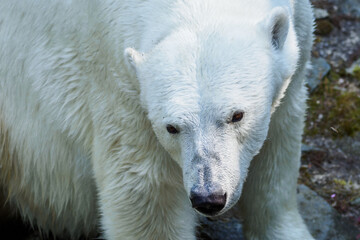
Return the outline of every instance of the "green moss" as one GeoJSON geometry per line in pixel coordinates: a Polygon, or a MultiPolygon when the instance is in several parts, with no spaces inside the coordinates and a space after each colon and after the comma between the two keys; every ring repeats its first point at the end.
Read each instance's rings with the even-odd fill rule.
{"type": "Polygon", "coordinates": [[[335,107],[329,111],[328,118],[333,120],[333,124],[340,130],[342,135],[346,135],[353,136],[356,132],[360,131],[360,99],[355,92],[345,92],[335,97],[336,102],[335,103],[335,107]]]}
{"type": "Polygon", "coordinates": [[[345,180],[341,179],[334,178],[333,180],[335,184],[339,185],[343,187],[347,185],[347,182],[345,180]]]}
{"type": "Polygon", "coordinates": [[[356,79],[360,81],[360,66],[355,66],[355,68],[353,70],[353,75],[356,79]]]}
{"type": "Polygon", "coordinates": [[[340,77],[340,73],[337,72],[333,70],[330,71],[328,77],[329,75],[329,80],[332,81],[337,81],[340,77]]]}
{"type": "Polygon", "coordinates": [[[321,20],[316,20],[316,24],[315,33],[317,35],[325,36],[331,33],[334,27],[328,19],[319,19],[321,20]]]}
{"type": "Polygon", "coordinates": [[[322,37],[318,36],[315,36],[314,43],[317,44],[315,43],[320,43],[322,41],[322,37]]]}
{"type": "Polygon", "coordinates": [[[356,132],[360,132],[360,98],[357,93],[351,92],[343,92],[335,88],[339,75],[332,71],[323,81],[319,87],[310,97],[308,104],[309,108],[308,110],[307,125],[305,130],[305,134],[310,136],[319,135],[335,137],[354,136],[356,132]]]}

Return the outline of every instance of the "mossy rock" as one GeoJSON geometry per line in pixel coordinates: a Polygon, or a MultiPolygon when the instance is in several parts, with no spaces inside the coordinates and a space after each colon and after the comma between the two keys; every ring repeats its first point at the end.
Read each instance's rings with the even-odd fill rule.
{"type": "Polygon", "coordinates": [[[329,35],[332,31],[334,27],[332,23],[327,19],[318,19],[320,20],[316,20],[316,25],[315,34],[317,35],[324,36],[329,35]]]}
{"type": "Polygon", "coordinates": [[[360,66],[355,66],[353,70],[353,75],[355,78],[356,79],[360,81],[360,66]]]}
{"type": "Polygon", "coordinates": [[[360,132],[360,98],[357,93],[353,92],[342,91],[336,88],[335,82],[338,81],[339,76],[336,72],[331,71],[328,76],[321,83],[319,87],[310,96],[308,103],[309,108],[308,111],[307,126],[305,129],[305,135],[312,136],[319,134],[324,136],[338,138],[336,137],[353,136],[358,132],[360,132]]]}
{"type": "Polygon", "coordinates": [[[347,74],[349,74],[354,77],[354,79],[358,80],[359,82],[360,80],[360,58],[358,59],[354,62],[353,62],[351,66],[345,70],[347,74]]]}

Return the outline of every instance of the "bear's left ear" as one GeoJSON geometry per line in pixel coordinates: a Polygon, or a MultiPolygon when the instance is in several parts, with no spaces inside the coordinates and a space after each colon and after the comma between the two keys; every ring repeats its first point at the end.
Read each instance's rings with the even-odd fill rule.
{"type": "Polygon", "coordinates": [[[289,14],[287,10],[285,8],[281,7],[275,7],[270,13],[261,23],[262,26],[267,33],[271,41],[273,47],[278,50],[278,49],[282,49],[286,40],[288,34],[289,28],[289,14]]]}
{"type": "Polygon", "coordinates": [[[129,48],[131,47],[127,48],[126,48],[124,52],[125,60],[129,68],[135,72],[139,64],[141,64],[144,60],[145,59],[144,54],[141,53],[137,51],[133,48],[129,48]]]}

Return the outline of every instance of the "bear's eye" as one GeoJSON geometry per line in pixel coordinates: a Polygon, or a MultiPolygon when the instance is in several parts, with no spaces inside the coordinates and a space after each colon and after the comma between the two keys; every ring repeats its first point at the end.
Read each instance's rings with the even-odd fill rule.
{"type": "Polygon", "coordinates": [[[176,134],[180,132],[173,126],[169,124],[166,126],[167,131],[171,134],[176,134]]]}
{"type": "Polygon", "coordinates": [[[233,123],[241,121],[244,115],[244,112],[238,111],[234,113],[232,118],[231,122],[233,122],[233,123]]]}

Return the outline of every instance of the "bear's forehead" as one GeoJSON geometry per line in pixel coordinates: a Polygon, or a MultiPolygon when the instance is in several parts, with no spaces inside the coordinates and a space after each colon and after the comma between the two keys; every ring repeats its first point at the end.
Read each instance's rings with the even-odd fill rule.
{"type": "Polygon", "coordinates": [[[151,64],[159,76],[169,76],[178,81],[182,79],[188,79],[192,81],[203,82],[206,87],[216,86],[217,89],[219,84],[227,83],[227,86],[231,85],[233,80],[239,81],[239,78],[246,79],[252,78],[254,82],[262,74],[263,70],[267,70],[270,66],[269,60],[270,54],[261,44],[249,39],[244,40],[240,39],[229,39],[211,35],[208,37],[199,38],[193,37],[190,42],[183,43],[179,43],[174,39],[170,39],[159,48],[158,52],[155,52],[154,60],[151,64]]]}
{"type": "Polygon", "coordinates": [[[265,98],[264,90],[269,82],[269,73],[271,69],[269,55],[261,45],[252,40],[239,38],[234,35],[223,36],[216,34],[199,35],[195,35],[189,31],[180,31],[161,42],[151,53],[145,63],[146,67],[143,72],[143,78],[148,82],[147,89],[153,100],[147,102],[160,102],[167,113],[172,116],[184,116],[184,114],[197,115],[203,113],[223,115],[230,111],[248,107],[265,98]]]}
{"type": "Polygon", "coordinates": [[[153,72],[154,78],[148,79],[154,96],[157,100],[185,111],[195,111],[205,110],[211,112],[217,109],[234,107],[249,104],[262,98],[271,79],[263,59],[253,59],[249,58],[241,62],[230,62],[225,59],[211,59],[203,57],[188,63],[183,62],[178,68],[176,64],[167,63],[163,68],[153,72]]]}
{"type": "Polygon", "coordinates": [[[179,104],[186,98],[190,102],[196,101],[197,102],[201,101],[207,103],[211,102],[215,103],[220,101],[229,102],[233,100],[241,100],[245,98],[250,98],[255,95],[261,93],[266,88],[270,81],[271,75],[269,74],[271,69],[266,60],[262,59],[249,59],[248,61],[232,63],[225,60],[227,59],[207,59],[203,58],[196,62],[184,63],[180,66],[174,65],[170,65],[156,71],[154,78],[149,79],[150,84],[159,97],[164,96],[171,97],[172,101],[179,104]]]}

